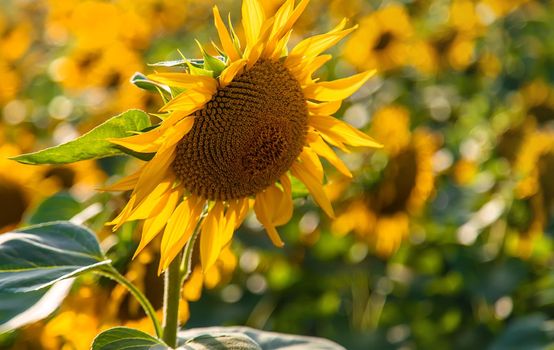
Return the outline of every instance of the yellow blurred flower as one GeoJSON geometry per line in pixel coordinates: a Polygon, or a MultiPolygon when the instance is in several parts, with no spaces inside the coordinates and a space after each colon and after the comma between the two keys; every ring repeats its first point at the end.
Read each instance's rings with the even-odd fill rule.
{"type": "Polygon", "coordinates": [[[450,67],[456,70],[462,70],[466,68],[475,61],[475,42],[478,37],[484,33],[485,27],[478,14],[476,5],[473,1],[467,0],[455,0],[450,4],[448,20],[442,28],[434,32],[430,40],[430,44],[434,52],[435,67],[450,67]]]}
{"type": "Polygon", "coordinates": [[[551,130],[538,130],[527,136],[522,145],[517,157],[514,169],[519,179],[516,186],[516,198],[527,201],[530,211],[529,215],[531,218],[528,225],[520,233],[518,251],[520,255],[527,256],[531,253],[534,242],[536,238],[541,236],[544,231],[548,214],[554,207],[554,182],[552,176],[554,172],[554,132],[551,130]]]}
{"type": "Polygon", "coordinates": [[[21,154],[21,149],[17,145],[8,143],[3,143],[0,148],[0,232],[4,232],[17,226],[20,222],[27,209],[37,204],[39,200],[55,192],[58,187],[55,181],[44,177],[42,172],[46,167],[32,167],[21,164],[7,158],[21,154]]]}
{"type": "Polygon", "coordinates": [[[378,10],[361,19],[359,28],[346,43],[343,50],[344,58],[359,69],[376,69],[379,71],[385,71],[403,66],[408,64],[406,58],[408,57],[410,45],[414,32],[410,18],[405,8],[401,5],[393,4],[378,10]]]}
{"type": "Polygon", "coordinates": [[[384,257],[389,256],[397,250],[401,243],[409,235],[410,217],[414,216],[422,209],[434,190],[434,175],[432,165],[432,158],[438,146],[436,138],[429,132],[423,129],[419,129],[413,132],[409,131],[409,113],[405,108],[397,106],[387,106],[378,111],[375,115],[370,133],[378,140],[386,140],[384,149],[380,151],[388,157],[388,162],[383,172],[382,179],[373,188],[369,189],[361,196],[348,201],[343,210],[332,224],[333,232],[342,235],[352,231],[360,238],[375,248],[377,254],[384,257]]]}

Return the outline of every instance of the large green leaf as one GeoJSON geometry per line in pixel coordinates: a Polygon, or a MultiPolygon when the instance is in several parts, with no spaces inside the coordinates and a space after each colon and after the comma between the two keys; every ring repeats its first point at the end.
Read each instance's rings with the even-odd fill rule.
{"type": "Polygon", "coordinates": [[[236,349],[285,350],[301,349],[324,350],[346,350],[342,346],[326,339],[289,334],[271,332],[259,330],[248,327],[242,327],[217,327],[195,328],[179,332],[179,342],[185,345],[185,349],[236,349]],[[224,344],[224,347],[220,347],[219,344],[224,344]]]}
{"type": "Polygon", "coordinates": [[[75,140],[36,152],[13,157],[13,159],[26,164],[61,164],[70,163],[82,160],[100,158],[126,153],[122,148],[107,141],[110,138],[120,138],[129,136],[134,132],[140,131],[150,126],[150,117],[144,112],[140,110],[129,110],[117,116],[113,117],[75,140]]]}
{"type": "Polygon", "coordinates": [[[8,332],[47,317],[59,307],[67,295],[73,283],[73,279],[68,279],[57,283],[51,287],[25,293],[14,293],[0,292],[0,334],[8,332]]]}
{"type": "Polygon", "coordinates": [[[0,236],[0,290],[4,292],[25,292],[37,290],[47,287],[58,281],[75,276],[81,273],[99,268],[110,263],[102,253],[94,233],[86,228],[67,222],[60,221],[33,226],[16,232],[6,233],[0,236]]]}
{"type": "Polygon", "coordinates": [[[141,331],[135,329],[124,327],[117,327],[106,330],[100,334],[94,339],[91,350],[121,350],[125,349],[142,350],[163,350],[170,349],[165,343],[141,331]]]}

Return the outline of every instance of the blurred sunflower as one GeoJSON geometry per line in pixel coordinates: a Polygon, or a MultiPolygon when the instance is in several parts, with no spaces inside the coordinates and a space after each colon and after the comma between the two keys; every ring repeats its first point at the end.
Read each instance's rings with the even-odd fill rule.
{"type": "Polygon", "coordinates": [[[377,254],[384,257],[389,256],[397,250],[401,243],[409,234],[410,217],[422,209],[434,190],[434,176],[432,166],[432,158],[437,148],[437,142],[434,136],[425,130],[417,130],[412,133],[409,129],[409,112],[405,108],[397,106],[387,106],[376,112],[372,123],[371,134],[378,140],[388,140],[382,151],[388,158],[387,164],[383,171],[381,179],[374,187],[365,189],[365,194],[347,201],[343,211],[332,224],[333,232],[343,235],[353,231],[363,240],[375,248],[377,254]]]}
{"type": "Polygon", "coordinates": [[[534,118],[541,128],[548,125],[554,125],[554,88],[549,84],[543,80],[536,80],[529,83],[522,88],[520,92],[520,95],[522,99],[523,105],[527,118],[534,118]]]}
{"type": "Polygon", "coordinates": [[[0,86],[0,105],[6,103],[15,98],[23,84],[21,60],[28,51],[34,38],[34,34],[32,22],[20,11],[12,9],[15,12],[10,19],[7,14],[0,13],[0,73],[3,78],[3,82],[0,86]]]}
{"type": "Polygon", "coordinates": [[[431,55],[432,59],[435,63],[435,67],[452,68],[456,70],[462,70],[466,68],[475,61],[475,53],[476,39],[484,32],[485,28],[478,14],[477,6],[474,2],[467,0],[455,0],[450,4],[448,21],[442,29],[435,32],[430,40],[431,55]]]}
{"type": "MultiPolygon", "coordinates": [[[[515,172],[521,177],[516,186],[516,199],[522,201],[515,205],[525,206],[524,220],[513,225],[520,230],[518,253],[523,256],[529,256],[532,250],[534,240],[542,235],[554,206],[554,182],[551,175],[554,171],[554,132],[550,130],[536,130],[525,138],[517,157],[514,167],[515,172]]],[[[521,209],[515,206],[515,210],[521,209]]]]}
{"type": "Polygon", "coordinates": [[[19,224],[28,208],[38,203],[39,200],[55,192],[58,187],[55,181],[44,177],[42,173],[43,167],[30,167],[14,162],[8,158],[21,154],[21,150],[17,145],[9,143],[3,143],[0,147],[0,233],[5,232],[15,227],[19,224]]]}
{"type": "Polygon", "coordinates": [[[414,33],[410,18],[404,6],[398,5],[390,5],[372,13],[360,21],[360,28],[347,42],[344,47],[343,53],[345,59],[355,66],[361,69],[376,69],[379,71],[384,71],[394,69],[407,64],[406,59],[409,54],[410,42],[414,33]]]}
{"type": "Polygon", "coordinates": [[[111,141],[134,151],[156,153],[138,172],[111,186],[112,190],[133,190],[126,206],[112,222],[116,229],[128,220],[145,219],[142,237],[136,255],[163,229],[159,272],[164,271],[190,238],[205,208],[207,212],[200,229],[200,261],[205,272],[213,265],[222,249],[230,242],[234,231],[242,222],[252,202],[256,214],[276,246],[284,245],[274,227],[287,223],[293,210],[289,172],[305,184],[318,204],[332,217],[334,212],[322,188],[323,169],[318,156],[323,156],[346,175],[351,174],[327,143],[346,150],[345,145],[379,147],[378,143],[354,128],[332,117],[344,100],[369,79],[374,72],[367,72],[329,82],[318,82],[310,76],[332,56],[320,54],[356,28],[345,29],[346,19],[327,34],[317,35],[301,41],[287,56],[286,45],[294,24],[309,2],[304,0],[295,7],[293,0],[286,1],[272,17],[266,17],[259,0],[245,0],[242,5],[242,20],[246,43],[243,49],[233,29],[229,32],[222,21],[218,9],[214,7],[215,24],[222,45],[223,61],[206,55],[215,68],[206,75],[194,74],[205,71],[192,66],[189,73],[162,73],[150,75],[151,79],[183,92],[172,98],[161,110],[169,113],[157,128],[142,134],[111,141]],[[218,66],[220,76],[212,77],[218,66]]]}

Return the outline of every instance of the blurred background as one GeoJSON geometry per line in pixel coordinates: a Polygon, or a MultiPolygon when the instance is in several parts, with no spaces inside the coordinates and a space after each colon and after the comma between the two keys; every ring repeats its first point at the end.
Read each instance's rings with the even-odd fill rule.
{"type": "MultiPolygon", "coordinates": [[[[293,219],[280,230],[287,245],[282,249],[273,247],[253,216],[236,233],[234,242],[205,277],[196,269],[183,292],[181,319],[190,327],[221,325],[244,325],[269,330],[330,338],[349,349],[545,349],[554,341],[554,72],[554,2],[543,0],[312,0],[290,39],[293,44],[306,36],[327,31],[345,16],[360,28],[331,51],[335,58],[316,74],[328,80],[375,68],[379,74],[343,105],[337,115],[385,144],[382,150],[341,154],[355,175],[349,180],[329,168],[327,191],[338,215],[331,221],[299,190],[293,219]]],[[[156,275],[158,241],[131,262],[139,232],[135,224],[126,224],[115,235],[103,226],[125,203],[124,195],[97,192],[104,183],[113,181],[138,165],[133,159],[118,157],[61,166],[23,166],[6,158],[67,141],[131,107],[154,112],[162,105],[159,97],[135,88],[128,80],[136,72],[153,72],[147,63],[179,58],[178,49],[190,59],[201,55],[193,39],[206,43],[217,38],[211,16],[212,0],[1,0],[0,5],[0,233],[20,226],[78,216],[95,231],[117,267],[146,293],[156,307],[161,307],[162,281],[156,275]]],[[[93,274],[46,291],[0,298],[0,342],[0,349],[88,349],[98,331],[120,324],[152,331],[139,306],[120,286],[93,274]],[[46,298],[47,302],[29,309],[29,304],[46,298]]],[[[229,13],[238,28],[240,1],[216,1],[223,14],[229,13]]],[[[269,14],[283,1],[262,1],[269,14]]]]}

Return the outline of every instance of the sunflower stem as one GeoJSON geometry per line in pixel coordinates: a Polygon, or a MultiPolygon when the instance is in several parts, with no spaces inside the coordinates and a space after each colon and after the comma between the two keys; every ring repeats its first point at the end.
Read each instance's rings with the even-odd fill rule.
{"type": "Polygon", "coordinates": [[[188,279],[192,272],[192,255],[194,248],[196,240],[198,236],[200,230],[200,226],[203,219],[202,217],[196,227],[191,237],[187,243],[184,250],[183,257],[180,268],[181,278],[181,285],[188,279]]]}
{"type": "Polygon", "coordinates": [[[152,322],[157,336],[160,337],[162,336],[162,328],[156,313],[155,309],[143,293],[133,284],[120,273],[112,265],[107,265],[105,269],[97,272],[103,276],[109,278],[119,283],[128,289],[131,294],[135,297],[145,311],[146,315],[150,318],[152,322]]]}
{"type": "Polygon", "coordinates": [[[163,334],[163,341],[172,348],[177,347],[177,334],[179,323],[179,306],[182,282],[180,270],[181,268],[181,253],[170,264],[165,273],[164,296],[163,311],[164,309],[163,334]]]}

